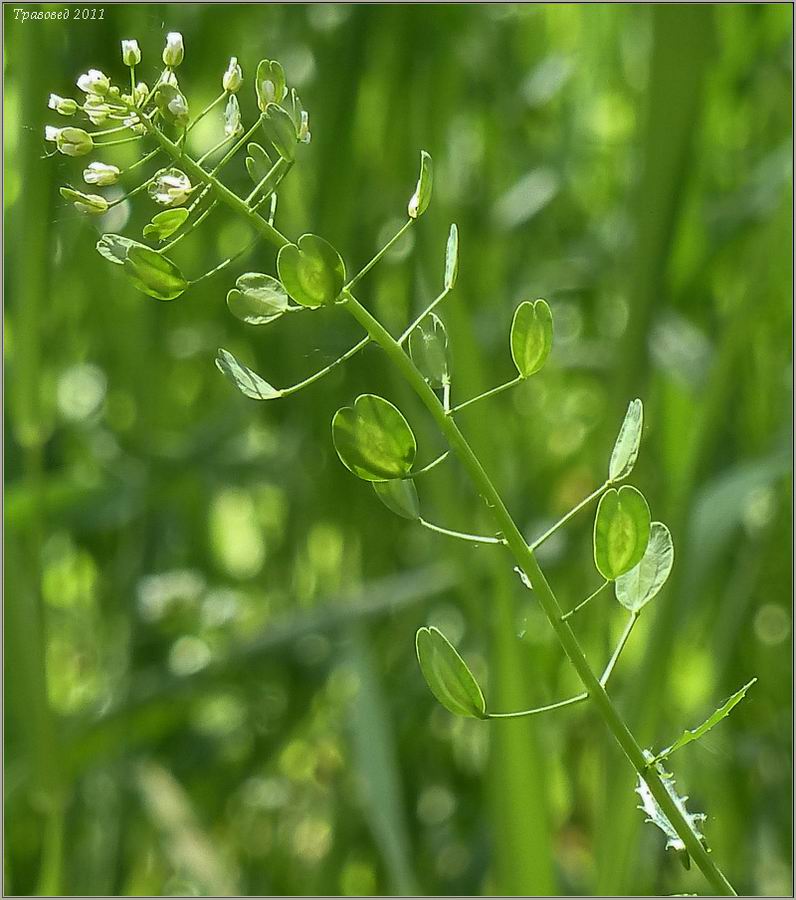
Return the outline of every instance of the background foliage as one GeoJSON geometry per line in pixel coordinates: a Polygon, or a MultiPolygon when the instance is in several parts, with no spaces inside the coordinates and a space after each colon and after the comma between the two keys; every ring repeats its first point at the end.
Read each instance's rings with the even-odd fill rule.
{"type": "MultiPolygon", "coordinates": [[[[635,631],[611,688],[641,741],[660,748],[754,675],[760,679],[730,720],[674,760],[678,784],[709,817],[705,831],[719,862],[742,893],[786,894],[791,880],[791,9],[788,5],[263,6],[107,5],[103,20],[20,24],[5,5],[6,469],[5,520],[5,892],[15,894],[638,893],[704,890],[699,873],[684,871],[637,809],[631,771],[588,706],[529,721],[457,721],[434,703],[414,659],[414,629],[433,622],[459,643],[498,708],[521,707],[568,695],[576,683],[543,618],[497,548],[458,545],[395,518],[338,463],[329,437],[331,414],[365,389],[398,402],[412,422],[427,460],[440,449],[418,405],[373,349],[291,400],[259,405],[238,396],[212,365],[216,346],[226,346],[280,386],[329,361],[357,337],[352,321],[328,309],[258,331],[231,318],[222,299],[233,277],[213,278],[170,305],[137,294],[93,249],[99,230],[137,234],[154,211],[145,199],[99,220],[83,218],[58,196],[57,186],[80,181],[81,160],[43,159],[47,93],[74,95],[73,80],[91,65],[120,76],[119,39],[138,37],[151,84],[166,30],[186,36],[181,82],[195,110],[214,97],[230,55],[244,67],[243,109],[253,112],[251,76],[260,57],[279,58],[310,111],[313,139],[280,194],[279,227],[293,237],[310,229],[338,246],[352,271],[367,260],[401,220],[422,147],[436,159],[435,198],[419,229],[362,283],[361,296],[396,331],[439,290],[448,222],[460,225],[460,279],[443,312],[455,351],[454,403],[512,375],[507,338],[512,309],[522,299],[546,296],[554,310],[557,343],[546,369],[515,391],[462,414],[464,426],[530,537],[603,481],[612,442],[629,399],[643,397],[648,425],[634,478],[675,537],[675,574],[635,631]]],[[[542,557],[563,604],[574,605],[597,585],[586,513],[542,557]]],[[[485,525],[458,465],[448,462],[420,485],[425,516],[455,529],[485,525]]],[[[248,239],[245,227],[221,211],[180,248],[179,263],[195,277],[248,239]]],[[[625,618],[605,595],[576,624],[597,667],[625,618]]],[[[262,246],[239,267],[273,272],[273,251],[262,246]]],[[[209,116],[194,146],[213,144],[222,126],[209,116]]],[[[225,176],[230,185],[249,190],[241,160],[225,176]]]]}

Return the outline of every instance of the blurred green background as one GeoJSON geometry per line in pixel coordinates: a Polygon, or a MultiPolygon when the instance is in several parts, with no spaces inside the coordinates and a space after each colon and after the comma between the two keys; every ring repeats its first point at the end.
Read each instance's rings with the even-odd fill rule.
{"type": "MultiPolygon", "coordinates": [[[[335,458],[328,428],[334,410],[365,390],[383,394],[403,408],[419,437],[421,462],[443,449],[420,405],[374,349],[287,401],[258,404],[237,394],[212,365],[217,346],[226,346],[277,386],[292,383],[329,361],[360,337],[351,318],[329,309],[257,330],[230,317],[223,298],[237,273],[274,270],[273,251],[265,245],[170,305],[140,295],[93,248],[100,232],[137,236],[155,209],[140,197],[99,219],[83,217],[57,195],[59,184],[79,186],[84,160],[44,159],[43,125],[65,123],[46,108],[48,92],[74,97],[76,76],[93,65],[121,80],[120,39],[136,37],[143,48],[142,77],[153,83],[166,31],[181,30],[187,48],[179,79],[194,111],[216,97],[229,56],[238,56],[247,78],[240,95],[247,122],[255,110],[251,77],[260,58],[279,58],[309,111],[313,137],[281,192],[276,224],[291,237],[312,230],[335,243],[354,272],[400,225],[423,147],[435,158],[435,198],[416,231],[361,283],[360,298],[396,332],[440,290],[448,224],[460,225],[459,284],[442,309],[454,352],[454,403],[511,377],[508,328],[516,303],[543,295],[555,311],[556,343],[549,365],[526,384],[462,414],[462,424],[530,539],[604,480],[611,446],[629,399],[644,399],[647,427],[633,480],[674,535],[677,563],[670,584],[641,619],[612,682],[612,694],[642,743],[660,748],[756,674],[750,697],[708,738],[677,755],[673,769],[691,809],[707,811],[706,834],[718,862],[742,894],[791,893],[791,206],[792,8],[788,5],[475,5],[423,6],[106,5],[102,20],[21,23],[5,4],[5,894],[561,894],[705,892],[699,872],[686,872],[638,809],[631,770],[594,712],[584,705],[532,720],[492,723],[455,719],[433,702],[416,665],[413,633],[423,623],[442,626],[481,676],[494,707],[522,708],[567,696],[578,685],[540,612],[499,549],[460,544],[393,517],[335,458]]],[[[600,583],[591,558],[591,510],[545,547],[541,560],[564,606],[572,606],[600,583]]],[[[475,531],[490,527],[457,462],[448,462],[419,484],[425,517],[449,527],[475,531]]],[[[248,228],[221,210],[178,249],[176,261],[194,278],[249,240],[248,228]]],[[[625,618],[606,594],[575,622],[595,668],[602,666],[625,618]]],[[[192,133],[194,150],[207,149],[221,134],[220,114],[192,133]]],[[[228,186],[249,192],[243,161],[224,171],[228,186]]],[[[123,146],[102,159],[129,164],[138,151],[123,146]]]]}

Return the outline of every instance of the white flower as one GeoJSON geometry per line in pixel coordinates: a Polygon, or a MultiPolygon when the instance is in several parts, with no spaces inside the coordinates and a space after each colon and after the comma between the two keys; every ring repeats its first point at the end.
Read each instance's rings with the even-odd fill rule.
{"type": "Polygon", "coordinates": [[[141,60],[141,52],[137,40],[121,40],[122,57],[124,64],[130,67],[137,65],[141,60]]]}
{"type": "Polygon", "coordinates": [[[239,89],[242,83],[242,70],[235,57],[231,57],[229,63],[228,67],[222,78],[222,85],[224,90],[235,94],[239,89]]]}
{"type": "Polygon", "coordinates": [[[61,97],[53,93],[49,94],[48,107],[65,116],[72,116],[77,110],[77,104],[75,100],[61,97]]]}
{"type": "Polygon", "coordinates": [[[169,71],[163,73],[160,80],[160,84],[169,84],[177,88],[178,88],[178,81],[176,75],[173,71],[169,71]]]}
{"type": "Polygon", "coordinates": [[[110,79],[99,70],[95,69],[91,69],[86,73],[81,75],[77,81],[77,86],[83,91],[88,94],[96,94],[101,96],[107,93],[110,88],[110,79]]]}
{"type": "Polygon", "coordinates": [[[61,129],[59,129],[50,125],[45,125],[45,141],[56,142],[61,129]]]}
{"type": "Polygon", "coordinates": [[[83,179],[88,184],[94,184],[102,186],[114,184],[118,179],[121,173],[119,168],[113,165],[97,162],[93,162],[83,171],[83,179]]]}
{"type": "Polygon", "coordinates": [[[166,39],[166,45],[163,51],[162,57],[164,65],[174,67],[179,66],[183,59],[184,55],[184,48],[182,35],[177,32],[172,32],[167,34],[166,39]]]}
{"type": "Polygon", "coordinates": [[[167,106],[169,111],[177,120],[184,119],[188,116],[188,108],[186,99],[181,93],[177,93],[168,103],[167,106]]]}
{"type": "Polygon", "coordinates": [[[148,190],[150,197],[158,203],[165,206],[177,206],[185,202],[192,190],[192,185],[187,175],[178,169],[172,168],[159,173],[150,184],[148,190]]]}

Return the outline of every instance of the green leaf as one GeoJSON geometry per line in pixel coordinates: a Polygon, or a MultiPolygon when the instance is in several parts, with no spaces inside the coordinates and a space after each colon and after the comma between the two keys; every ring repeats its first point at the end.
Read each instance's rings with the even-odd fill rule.
{"type": "Polygon", "coordinates": [[[449,362],[447,347],[448,339],[445,327],[441,320],[432,312],[423,319],[412,331],[409,338],[409,348],[410,356],[428,384],[433,388],[439,388],[450,383],[449,362]]]}
{"type": "Polygon", "coordinates": [[[258,105],[261,111],[265,112],[269,104],[280,103],[287,93],[285,75],[282,67],[279,62],[265,59],[258,64],[255,79],[255,86],[258,105]]]}
{"type": "Polygon", "coordinates": [[[447,291],[452,289],[456,282],[458,274],[458,229],[456,224],[451,224],[446,247],[444,282],[444,289],[447,291]]]}
{"type": "Polygon", "coordinates": [[[609,467],[609,480],[613,482],[624,479],[630,474],[634,466],[638,455],[643,425],[643,405],[641,399],[634,399],[629,405],[611,455],[609,467]]]}
{"type": "Polygon", "coordinates": [[[345,282],[345,267],[342,259],[333,246],[323,239],[313,234],[305,234],[299,238],[297,244],[289,244],[282,247],[278,254],[277,263],[278,274],[290,297],[303,306],[313,308],[332,303],[337,299],[345,282]]]}
{"type": "Polygon", "coordinates": [[[266,324],[280,317],[289,308],[287,294],[282,284],[271,276],[259,273],[247,273],[237,278],[236,287],[227,293],[227,304],[231,313],[243,322],[254,325],[266,324]]]}
{"type": "Polygon", "coordinates": [[[133,247],[142,247],[149,250],[147,246],[123,236],[109,233],[102,236],[96,245],[97,250],[103,258],[115,264],[123,265],[127,257],[128,251],[133,247]]]}
{"type": "Polygon", "coordinates": [[[269,384],[256,373],[237,360],[232,353],[224,349],[219,348],[216,360],[216,366],[244,395],[252,399],[261,400],[269,400],[281,397],[281,392],[269,384]]]}
{"type": "Polygon", "coordinates": [[[248,173],[255,184],[259,184],[262,180],[269,172],[273,165],[269,156],[264,148],[255,142],[251,142],[247,146],[248,155],[245,162],[248,173]]]}
{"type": "Polygon", "coordinates": [[[618,490],[610,489],[603,494],[598,507],[594,527],[594,555],[596,567],[606,580],[615,580],[638,564],[644,555],[650,537],[650,511],[644,496],[632,486],[623,486],[618,490]]]}
{"type": "Polygon", "coordinates": [[[617,599],[624,607],[633,612],[638,612],[652,599],[658,594],[668,578],[673,565],[674,555],[674,547],[669,529],[661,522],[652,522],[650,527],[649,542],[640,562],[629,571],[617,578],[615,584],[615,591],[617,599]]]}
{"type": "Polygon", "coordinates": [[[432,161],[430,155],[425,151],[421,151],[421,156],[420,173],[415,192],[409,202],[408,207],[408,215],[412,218],[416,219],[424,213],[428,206],[431,198],[433,180],[432,161]]]}
{"type": "Polygon", "coordinates": [[[511,328],[510,341],[512,358],[521,377],[526,378],[541,370],[551,350],[553,337],[553,324],[551,310],[545,300],[539,299],[533,302],[525,301],[519,305],[515,312],[511,328]]]}
{"type": "Polygon", "coordinates": [[[295,159],[296,148],[298,140],[296,128],[288,112],[279,105],[272,103],[267,106],[266,117],[263,123],[263,129],[266,136],[281,156],[288,161],[295,159]]]}
{"type": "Polygon", "coordinates": [[[448,710],[457,715],[482,719],[486,717],[486,706],[483,694],[470,669],[456,650],[440,631],[434,627],[419,629],[416,636],[416,651],[422,673],[431,691],[439,702],[448,710]]]}
{"type": "Polygon", "coordinates": [[[398,515],[411,520],[417,520],[420,516],[419,499],[414,481],[409,478],[377,482],[372,482],[374,490],[377,496],[385,506],[398,515]]]}
{"type": "MultiPolygon", "coordinates": [[[[652,794],[645,780],[639,774],[636,791],[642,802],[640,809],[647,815],[646,821],[657,826],[667,838],[665,849],[674,849],[687,869],[691,865],[684,842],[669,820],[652,794]]],[[[669,796],[701,843],[706,846],[705,838],[699,827],[706,818],[705,813],[690,813],[686,806],[687,796],[680,796],[676,790],[673,776],[665,771],[648,750],[644,750],[644,756],[649,766],[653,766],[669,796]]]]}
{"type": "Polygon", "coordinates": [[[143,234],[146,237],[151,237],[160,241],[164,240],[174,234],[182,225],[188,217],[189,213],[188,209],[183,207],[166,210],[157,214],[152,218],[151,222],[144,227],[143,234]]]}
{"type": "Polygon", "coordinates": [[[353,407],[343,407],[335,413],[332,423],[332,431],[334,446],[343,464],[358,477],[368,481],[386,481],[402,478],[410,473],[416,454],[416,442],[413,432],[401,412],[387,400],[371,394],[358,396],[353,407]]]}
{"type": "Polygon", "coordinates": [[[169,259],[148,247],[141,245],[136,245],[129,248],[124,263],[125,272],[135,286],[148,295],[162,301],[172,301],[181,295],[188,285],[177,266],[169,259]]]}
{"type": "Polygon", "coordinates": [[[754,678],[732,695],[701,724],[697,728],[683,731],[682,735],[672,744],[655,757],[656,762],[665,759],[674,752],[691,743],[698,740],[721,721],[728,716],[734,707],[743,700],[750,687],[756,682],[758,678],[754,678]]]}

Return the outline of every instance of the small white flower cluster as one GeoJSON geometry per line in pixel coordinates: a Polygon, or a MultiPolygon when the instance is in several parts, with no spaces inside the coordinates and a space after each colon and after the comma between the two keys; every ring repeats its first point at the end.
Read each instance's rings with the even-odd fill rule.
{"type": "Polygon", "coordinates": [[[187,200],[193,188],[188,176],[180,170],[175,168],[160,171],[149,185],[148,192],[151,198],[156,202],[164,206],[179,206],[187,200]]]}

